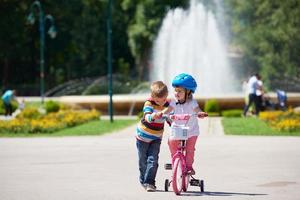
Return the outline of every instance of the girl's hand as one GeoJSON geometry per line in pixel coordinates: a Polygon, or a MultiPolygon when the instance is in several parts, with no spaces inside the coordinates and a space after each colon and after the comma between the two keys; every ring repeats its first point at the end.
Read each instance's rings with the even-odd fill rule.
{"type": "Polygon", "coordinates": [[[209,115],[205,112],[198,112],[197,114],[198,118],[204,118],[208,116],[209,115]]]}

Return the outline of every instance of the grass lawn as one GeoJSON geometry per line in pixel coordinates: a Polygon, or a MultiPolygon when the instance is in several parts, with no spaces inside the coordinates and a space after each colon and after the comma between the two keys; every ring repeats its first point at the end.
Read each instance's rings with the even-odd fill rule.
{"type": "Polygon", "coordinates": [[[259,135],[280,136],[300,136],[300,131],[290,132],[285,132],[271,129],[267,124],[259,119],[255,118],[223,118],[222,121],[223,126],[225,134],[232,135],[259,135]]]}
{"type": "Polygon", "coordinates": [[[0,137],[41,137],[48,136],[46,137],[53,136],[75,136],[96,135],[100,135],[111,132],[119,130],[125,128],[138,122],[138,120],[116,120],[112,123],[111,124],[109,120],[95,120],[97,121],[93,121],[80,125],[70,128],[63,129],[52,133],[0,133],[0,137]]]}

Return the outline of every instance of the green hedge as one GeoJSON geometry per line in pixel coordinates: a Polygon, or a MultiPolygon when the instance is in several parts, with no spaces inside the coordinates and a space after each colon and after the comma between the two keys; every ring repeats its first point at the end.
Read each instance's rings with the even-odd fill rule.
{"type": "Polygon", "coordinates": [[[212,99],[211,100],[207,100],[205,103],[204,107],[204,111],[208,113],[210,117],[211,116],[219,116],[220,114],[220,107],[218,102],[216,101],[218,100],[212,99]]]}
{"type": "Polygon", "coordinates": [[[228,110],[222,111],[222,116],[225,117],[241,117],[241,116],[243,112],[243,110],[239,109],[231,109],[233,110],[228,110]]]}

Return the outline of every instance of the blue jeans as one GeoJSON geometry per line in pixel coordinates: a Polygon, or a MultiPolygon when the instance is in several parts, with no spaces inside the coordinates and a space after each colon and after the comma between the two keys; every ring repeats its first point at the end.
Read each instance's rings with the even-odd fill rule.
{"type": "Polygon", "coordinates": [[[257,94],[249,94],[249,98],[248,103],[249,104],[245,105],[243,115],[246,116],[248,110],[252,103],[256,104],[255,105],[255,111],[257,116],[258,116],[260,111],[259,100],[257,96],[255,95],[257,94]]]}
{"type": "Polygon", "coordinates": [[[161,141],[160,139],[156,140],[151,141],[153,142],[148,143],[137,139],[136,141],[137,151],[138,149],[139,167],[140,174],[139,179],[141,184],[148,184],[155,185],[155,179],[158,167],[158,161],[160,149],[161,141]]]}

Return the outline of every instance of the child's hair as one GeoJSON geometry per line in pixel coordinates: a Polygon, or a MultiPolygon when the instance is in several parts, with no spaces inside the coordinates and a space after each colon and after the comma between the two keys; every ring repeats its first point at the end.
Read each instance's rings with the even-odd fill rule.
{"type": "Polygon", "coordinates": [[[156,81],[152,83],[150,88],[151,90],[151,97],[157,97],[159,98],[164,97],[168,95],[168,89],[166,85],[161,81],[156,81]]]}
{"type": "Polygon", "coordinates": [[[193,99],[193,94],[191,90],[187,90],[186,88],[186,99],[193,99]]]}

